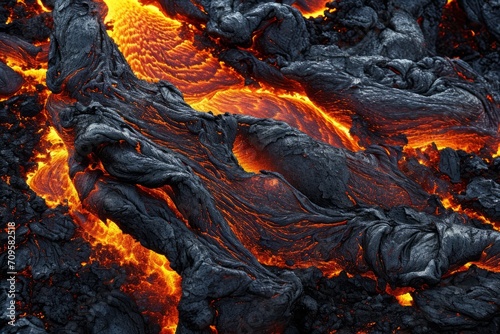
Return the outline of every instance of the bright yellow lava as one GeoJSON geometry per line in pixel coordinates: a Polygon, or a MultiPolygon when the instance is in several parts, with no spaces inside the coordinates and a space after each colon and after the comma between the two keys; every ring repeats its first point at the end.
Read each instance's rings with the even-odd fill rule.
{"type": "Polygon", "coordinates": [[[44,12],[51,12],[51,10],[44,6],[43,2],[41,0],[37,0],[38,5],[41,7],[44,12]]]}
{"type": "MultiPolygon", "coordinates": [[[[21,93],[37,91],[36,85],[43,83],[45,83],[47,69],[42,67],[37,69],[33,68],[29,68],[27,64],[23,60],[10,57],[6,56],[8,57],[3,60],[7,66],[8,66],[17,73],[23,76],[25,81],[20,89],[17,93],[21,93]]],[[[1,55],[0,59],[3,58],[1,55]]]]}
{"type": "Polygon", "coordinates": [[[194,96],[211,92],[217,88],[235,84],[241,81],[235,74],[222,69],[221,65],[217,59],[211,55],[209,51],[196,49],[192,44],[194,28],[166,16],[156,7],[152,5],[142,5],[136,0],[105,0],[109,10],[104,23],[113,27],[107,30],[109,35],[116,42],[135,74],[141,79],[152,82],[163,80],[169,81],[182,91],[186,96],[194,96]]]}
{"type": "Polygon", "coordinates": [[[500,156],[500,143],[497,147],[497,152],[495,154],[494,153],[492,157],[495,158],[496,158],[500,156]]]}
{"type": "Polygon", "coordinates": [[[400,305],[405,306],[412,306],[413,304],[413,298],[409,292],[404,294],[396,296],[395,296],[398,301],[400,305]]]}

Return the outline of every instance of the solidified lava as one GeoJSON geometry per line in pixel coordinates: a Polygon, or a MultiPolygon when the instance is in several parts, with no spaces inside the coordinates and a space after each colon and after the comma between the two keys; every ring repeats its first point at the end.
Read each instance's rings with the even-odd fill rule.
{"type": "MultiPolygon", "coordinates": [[[[436,53],[441,13],[447,12],[444,1],[401,2],[357,1],[329,2],[323,17],[308,20],[290,4],[264,1],[160,1],[167,14],[182,17],[199,29],[200,39],[214,54],[245,77],[247,82],[303,91],[311,99],[343,124],[348,124],[363,150],[356,151],[334,146],[278,120],[230,113],[215,115],[198,111],[186,103],[181,92],[167,80],[151,83],[137,78],[114,42],[108,36],[104,22],[107,6],[98,0],[56,0],[46,83],[51,92],[46,107],[69,152],[69,173],[84,207],[104,220],[110,219],[148,248],[167,256],[172,268],[183,277],[177,332],[184,333],[209,333],[214,325],[220,333],[328,332],[342,328],[388,332],[400,329],[416,332],[459,330],[497,331],[500,324],[500,275],[500,233],[487,223],[444,208],[445,196],[497,222],[499,213],[498,158],[491,157],[498,147],[499,105],[494,56],[490,63],[450,59],[436,53]],[[256,163],[266,167],[260,173],[245,172],[237,157],[235,146],[256,152],[256,163]],[[415,308],[403,308],[383,291],[402,287],[412,294],[415,308]],[[328,279],[317,268],[340,268],[349,271],[328,279]],[[265,265],[272,255],[274,266],[265,265]],[[434,142],[426,151],[420,148],[434,142]]],[[[498,38],[495,25],[489,24],[498,11],[471,1],[460,1],[473,25],[482,25],[482,37],[488,41],[498,38]]],[[[94,307],[129,315],[132,323],[143,331],[148,330],[128,298],[110,291],[107,304],[94,307]]],[[[22,83],[15,80],[1,92],[7,95],[17,91],[22,83]]],[[[46,228],[41,224],[29,227],[47,239],[46,228]]],[[[17,78],[6,66],[2,76],[17,78]]]]}

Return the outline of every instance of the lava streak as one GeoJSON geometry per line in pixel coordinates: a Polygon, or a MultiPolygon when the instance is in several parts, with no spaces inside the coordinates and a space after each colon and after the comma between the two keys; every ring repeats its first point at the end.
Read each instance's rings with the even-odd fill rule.
{"type": "Polygon", "coordinates": [[[162,333],[171,333],[175,332],[178,315],[176,307],[180,297],[180,277],[169,266],[169,262],[165,257],[143,247],[132,237],[123,233],[113,222],[104,223],[82,207],[75,189],[69,177],[67,150],[54,128],[50,127],[42,141],[42,146],[45,150],[46,154],[40,154],[34,158],[38,163],[38,170],[28,175],[28,184],[38,195],[44,198],[48,206],[68,205],[72,216],[79,223],[83,231],[83,237],[92,244],[93,254],[90,259],[108,266],[118,264],[126,270],[128,278],[122,289],[134,297],[140,308],[148,310],[144,312],[162,326],[162,333]]]}
{"type": "Polygon", "coordinates": [[[311,0],[307,1],[298,1],[293,4],[293,6],[299,9],[305,17],[316,17],[324,14],[325,8],[326,10],[325,5],[327,2],[326,0],[311,0]]]}
{"type": "Polygon", "coordinates": [[[109,27],[108,34],[115,40],[134,72],[139,78],[150,81],[166,80],[172,83],[185,94],[195,96],[212,92],[219,87],[229,87],[241,81],[234,74],[222,69],[222,65],[208,51],[196,49],[192,44],[194,36],[193,27],[167,17],[156,7],[152,5],[142,5],[136,0],[106,0],[108,12],[105,22],[109,27]]]}
{"type": "Polygon", "coordinates": [[[343,124],[332,117],[323,109],[314,104],[306,95],[298,93],[291,93],[271,88],[264,88],[254,89],[250,87],[242,87],[236,85],[227,89],[220,88],[215,92],[201,98],[186,98],[187,102],[195,109],[203,111],[212,111],[217,115],[223,109],[235,114],[250,115],[260,118],[271,118],[285,122],[316,139],[337,147],[344,147],[354,151],[362,149],[350,133],[348,124],[343,124]],[[228,106],[233,106],[228,111],[228,106]]]}
{"type": "MultiPolygon", "coordinates": [[[[196,109],[202,111],[211,111],[217,114],[224,112],[249,115],[261,118],[271,118],[284,121],[317,139],[338,147],[344,147],[355,151],[361,148],[349,132],[350,122],[339,122],[323,109],[315,104],[304,94],[299,92],[291,93],[282,89],[270,87],[255,88],[242,85],[241,77],[232,69],[219,62],[208,50],[196,46],[196,32],[195,27],[167,17],[154,5],[142,5],[136,0],[117,1],[113,0],[106,0],[109,9],[105,21],[109,25],[108,33],[115,41],[136,75],[140,78],[149,81],[166,80],[175,85],[184,95],[186,102],[196,109]],[[227,105],[234,107],[228,110],[227,105]]],[[[325,4],[321,1],[317,1],[312,4],[302,5],[308,8],[319,8],[325,4]]]]}

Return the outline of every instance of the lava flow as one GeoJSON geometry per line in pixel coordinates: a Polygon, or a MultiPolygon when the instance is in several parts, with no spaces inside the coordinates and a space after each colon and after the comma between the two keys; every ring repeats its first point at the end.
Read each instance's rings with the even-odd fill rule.
{"type": "MultiPolygon", "coordinates": [[[[61,205],[69,207],[71,216],[80,225],[82,237],[92,245],[93,252],[89,260],[81,263],[83,267],[94,262],[107,266],[119,264],[122,268],[126,268],[128,280],[120,288],[135,298],[138,305],[144,310],[144,314],[148,316],[161,326],[161,333],[171,333],[175,331],[178,316],[176,306],[180,297],[180,277],[169,266],[168,260],[163,256],[144,248],[130,236],[125,234],[112,222],[105,223],[87,211],[82,207],[75,189],[69,178],[67,161],[68,153],[64,144],[52,126],[38,130],[42,137],[37,149],[38,153],[33,159],[37,164],[36,169],[26,175],[28,184],[38,195],[42,197],[50,208],[55,208],[61,205]]],[[[0,44],[0,48],[3,52],[0,60],[22,77],[22,86],[17,90],[17,94],[30,94],[34,92],[43,106],[49,92],[45,87],[45,77],[47,69],[47,56],[49,40],[37,41],[33,46],[27,43],[22,44],[16,39],[3,38],[0,44]]],[[[49,10],[39,1],[28,9],[28,13],[41,15],[49,10]]],[[[27,10],[24,4],[19,4],[16,8],[20,11],[27,10]]],[[[16,15],[11,12],[9,21],[16,15]]],[[[25,116],[31,116],[28,111],[25,116]]]]}
{"type": "Polygon", "coordinates": [[[343,124],[331,117],[321,108],[317,106],[304,94],[274,88],[268,85],[258,88],[243,85],[239,76],[233,69],[220,62],[208,50],[196,48],[196,30],[194,26],[184,24],[168,17],[153,5],[143,6],[138,0],[116,1],[107,0],[108,11],[105,21],[109,28],[108,32],[117,44],[136,75],[140,78],[152,82],[163,80],[171,82],[183,93],[185,99],[193,108],[203,111],[211,111],[216,114],[227,112],[227,106],[231,105],[230,112],[258,117],[282,120],[319,140],[324,141],[332,145],[358,150],[359,146],[349,133],[350,123],[343,124]]]}
{"type": "MultiPolygon", "coordinates": [[[[491,3],[478,6],[474,0],[407,4],[399,1],[269,1],[85,0],[25,1],[3,6],[0,34],[0,124],[5,132],[0,152],[5,156],[0,191],[6,203],[2,208],[3,224],[16,223],[19,295],[15,303],[18,328],[42,332],[82,329],[92,333],[114,330],[129,333],[231,333],[332,332],[341,331],[390,333],[421,328],[424,332],[461,331],[495,332],[500,320],[500,191],[498,57],[498,12],[491,3]]],[[[6,333],[15,331],[3,317],[6,333]]]]}
{"type": "MultiPolygon", "coordinates": [[[[124,291],[132,295],[147,314],[161,325],[162,329],[161,333],[168,333],[175,332],[177,317],[177,311],[175,307],[179,301],[180,291],[180,277],[169,266],[168,260],[163,256],[144,248],[132,237],[125,234],[111,221],[105,223],[90,213],[82,207],[75,189],[69,177],[67,149],[54,128],[50,127],[42,140],[41,146],[46,154],[39,153],[35,158],[38,164],[37,170],[27,176],[27,182],[38,195],[44,198],[49,207],[56,207],[60,205],[67,205],[73,218],[77,221],[82,228],[82,235],[92,246],[93,252],[89,262],[97,262],[107,266],[119,264],[122,268],[126,268],[128,279],[122,287],[124,291]]],[[[88,264],[82,263],[83,267],[88,264]]]]}

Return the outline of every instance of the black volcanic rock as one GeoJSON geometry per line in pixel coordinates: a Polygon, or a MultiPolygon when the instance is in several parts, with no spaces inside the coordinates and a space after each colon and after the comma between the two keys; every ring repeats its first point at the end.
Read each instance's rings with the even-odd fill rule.
{"type": "Polygon", "coordinates": [[[498,331],[500,323],[500,298],[499,300],[500,285],[498,279],[498,273],[492,273],[473,266],[467,271],[456,275],[443,281],[441,285],[416,292],[414,295],[416,304],[423,310],[426,317],[431,321],[444,329],[458,328],[469,329],[479,332],[487,332],[492,333],[498,331]],[[462,316],[456,316],[457,313],[462,316]]]}
{"type": "MultiPolygon", "coordinates": [[[[494,332],[498,330],[498,274],[472,267],[465,273],[446,275],[467,262],[480,260],[496,269],[500,260],[500,234],[476,221],[447,211],[422,185],[428,175],[440,190],[447,176],[455,183],[469,182],[462,201],[497,220],[498,185],[494,180],[498,163],[487,164],[481,157],[449,149],[441,150],[438,173],[422,165],[402,171],[402,158],[412,160],[406,167],[419,164],[394,145],[404,145],[422,136],[441,138],[451,135],[477,136],[487,154],[494,151],[498,142],[498,87],[491,84],[497,60],[492,51],[479,61],[451,59],[434,54],[444,1],[331,1],[325,17],[307,20],[286,1],[162,1],[165,10],[201,28],[215,54],[257,86],[260,82],[295,91],[301,85],[313,101],[348,123],[366,149],[358,152],[333,147],[310,137],[281,121],[228,114],[216,116],[195,111],[185,102],[180,91],[168,82],[148,83],[137,79],[107,33],[103,23],[104,3],[87,0],[43,1],[55,9],[47,85],[53,91],[46,107],[70,154],[70,174],[84,206],[104,220],[109,218],[147,247],[167,256],[173,268],[183,277],[178,328],[179,333],[208,333],[214,324],[219,332],[327,332],[341,329],[386,333],[401,330],[424,333],[470,329],[494,332]],[[244,172],[232,152],[237,136],[258,152],[258,158],[267,160],[270,169],[256,174],[244,172]],[[386,287],[412,287],[417,308],[403,308],[385,292],[386,287]],[[312,264],[348,270],[335,277],[327,278],[317,269],[289,269],[312,264]],[[268,255],[283,261],[279,268],[262,265],[268,255]],[[422,171],[420,177],[408,178],[408,173],[422,171]],[[376,274],[377,281],[359,274],[376,274]]],[[[25,173],[34,165],[28,160],[40,136],[42,99],[35,91],[0,102],[2,174],[0,185],[2,228],[9,220],[17,223],[20,298],[20,311],[38,316],[19,317],[19,332],[45,333],[47,328],[55,332],[156,333],[129,297],[118,291],[125,278],[123,268],[103,268],[97,263],[87,264],[91,247],[78,236],[78,229],[64,207],[50,209],[26,186],[25,173]]],[[[42,50],[25,41],[44,39],[53,25],[49,14],[36,16],[26,13],[0,32],[0,50],[15,56],[29,67],[36,67],[42,50]]],[[[495,38],[494,7],[471,1],[459,1],[473,24],[483,26],[495,38]]],[[[17,79],[8,69],[0,78],[17,79]]],[[[2,331],[13,331],[1,317],[2,331]]],[[[20,88],[15,84],[5,93],[9,96],[20,88]]],[[[5,266],[6,253],[3,247],[0,262],[5,266]]],[[[4,306],[8,298],[1,293],[0,303],[4,306]]]]}
{"type": "MultiPolygon", "coordinates": [[[[107,35],[102,21],[100,4],[87,0],[72,2],[61,0],[56,3],[47,85],[53,92],[47,107],[71,154],[70,173],[84,205],[101,218],[109,218],[147,247],[167,256],[172,266],[183,278],[183,293],[179,307],[179,332],[205,332],[214,323],[221,332],[246,330],[252,332],[292,330],[293,310],[301,306],[313,314],[333,312],[333,305],[315,306],[317,301],[304,295],[304,284],[293,271],[265,267],[246,247],[258,247],[257,251],[294,255],[290,263],[311,260],[323,263],[333,261],[352,272],[372,271],[391,286],[421,286],[438,284],[449,270],[486,255],[491,263],[499,263],[499,232],[472,226],[465,217],[455,214],[429,214],[394,203],[426,206],[431,197],[416,184],[406,179],[397,164],[398,154],[388,146],[375,145],[363,152],[352,152],[323,144],[281,122],[227,114],[216,116],[195,111],[185,103],[179,91],[167,83],[150,84],[136,78],[115,45],[107,35]],[[271,161],[271,171],[249,175],[241,169],[232,153],[233,143],[238,135],[271,161]],[[148,190],[155,187],[173,200],[174,209],[148,190]],[[394,202],[389,204],[379,196],[393,191],[394,202]],[[140,107],[145,103],[152,106],[147,114],[140,107]],[[344,195],[348,188],[359,200],[344,195]],[[374,180],[384,185],[378,192],[374,180]]],[[[287,65],[280,70],[288,77],[301,82],[310,94],[319,90],[335,99],[346,98],[374,135],[389,138],[390,131],[407,132],[416,127],[434,122],[445,124],[455,119],[448,131],[469,131],[494,136],[498,121],[497,111],[491,102],[484,103],[483,88],[488,89],[479,77],[463,82],[456,70],[469,71],[466,64],[437,57],[414,60],[392,60],[379,56],[349,59],[343,56],[330,61],[326,58],[304,60],[302,43],[308,37],[299,31],[298,47],[258,48],[262,53],[273,53],[287,65]],[[402,121],[398,126],[379,117],[402,121]],[[438,108],[450,119],[435,116],[438,108]],[[386,129],[371,129],[380,121],[386,129]]],[[[265,34],[274,34],[290,20],[301,20],[296,10],[277,4],[247,4],[236,9],[223,4],[208,10],[210,32],[239,46],[248,43],[254,29],[260,29],[262,20],[274,16],[284,19],[275,27],[264,29],[265,34]]],[[[345,323],[349,326],[384,307],[379,300],[372,304],[352,297],[357,306],[354,313],[343,313],[345,323]]],[[[395,11],[392,17],[398,29],[417,29],[414,25],[406,26],[411,16],[395,11]]],[[[362,290],[375,292],[376,283],[359,279],[362,290]]],[[[333,317],[325,328],[334,328],[339,321],[333,317]]],[[[388,42],[404,46],[396,37],[388,37],[388,42]]],[[[379,330],[388,331],[392,325],[381,323],[379,330]]],[[[421,35],[416,36],[410,43],[421,43],[421,35]]],[[[327,48],[321,57],[329,55],[327,48]]]]}
{"type": "MultiPolygon", "coordinates": [[[[0,262],[1,273],[0,306],[2,311],[0,315],[0,333],[24,333],[85,332],[94,333],[113,330],[117,332],[150,333],[159,332],[151,325],[146,325],[142,314],[129,296],[117,291],[124,280],[122,271],[95,264],[83,266],[89,261],[90,245],[80,237],[81,231],[70,216],[67,207],[49,208],[43,199],[30,189],[26,181],[27,173],[33,170],[35,163],[31,160],[34,155],[45,153],[38,145],[47,128],[46,116],[39,112],[43,109],[42,96],[36,91],[11,96],[0,102],[0,262]],[[10,319],[5,312],[12,298],[6,294],[9,290],[7,272],[16,272],[16,326],[8,325],[10,319]],[[7,227],[9,223],[15,225],[15,270],[8,269],[8,232],[7,227]]],[[[29,60],[38,53],[37,48],[18,38],[13,38],[2,35],[0,39],[0,48],[13,47],[8,51],[17,50],[29,60]]]]}
{"type": "Polygon", "coordinates": [[[439,170],[443,173],[450,177],[451,181],[455,183],[460,181],[461,174],[460,173],[460,158],[457,152],[449,148],[444,148],[440,153],[439,170]]]}
{"type": "Polygon", "coordinates": [[[124,280],[122,272],[95,264],[82,267],[82,262],[89,262],[90,245],[77,236],[80,232],[68,214],[67,208],[61,207],[53,209],[48,208],[44,200],[36,195],[26,184],[25,173],[33,167],[30,157],[38,152],[35,147],[40,139],[39,124],[45,121],[40,115],[29,117],[21,117],[20,102],[27,97],[18,95],[0,103],[0,107],[6,109],[5,120],[1,125],[0,158],[0,200],[2,204],[0,208],[1,244],[0,263],[2,271],[0,302],[3,311],[11,299],[7,294],[8,288],[5,274],[7,270],[7,222],[14,222],[16,229],[16,295],[17,307],[15,328],[6,323],[11,320],[2,312],[0,318],[0,332],[5,333],[27,333],[78,332],[85,328],[88,333],[107,331],[140,333],[153,333],[131,298],[117,290],[124,280]],[[115,282],[113,286],[108,283],[115,282]]]}
{"type": "Polygon", "coordinates": [[[4,63],[0,61],[0,96],[9,96],[13,94],[19,90],[22,85],[24,81],[21,75],[20,75],[13,70],[4,63]]]}
{"type": "Polygon", "coordinates": [[[500,221],[500,185],[496,182],[492,180],[479,177],[480,178],[474,178],[467,186],[464,196],[460,196],[463,204],[470,206],[485,214],[489,218],[493,219],[495,221],[500,221]]]}

